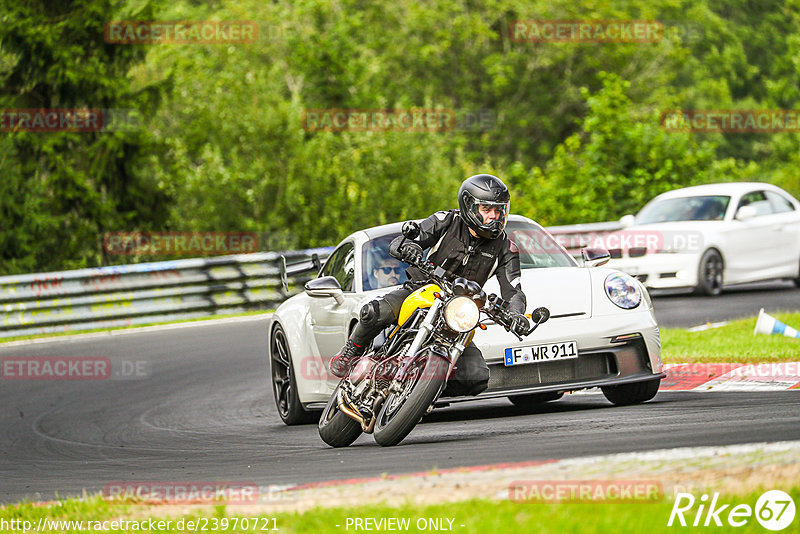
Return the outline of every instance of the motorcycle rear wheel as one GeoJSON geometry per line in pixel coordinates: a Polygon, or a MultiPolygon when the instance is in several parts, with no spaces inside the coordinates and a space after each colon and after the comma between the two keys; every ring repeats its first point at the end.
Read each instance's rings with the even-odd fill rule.
{"type": "Polygon", "coordinates": [[[359,423],[339,410],[337,403],[337,395],[339,388],[337,387],[328,402],[320,417],[318,425],[319,435],[326,444],[336,448],[350,446],[362,433],[362,429],[359,423]]]}
{"type": "Polygon", "coordinates": [[[424,350],[418,359],[418,363],[407,378],[401,394],[393,394],[388,397],[380,410],[374,431],[374,439],[380,446],[393,446],[399,443],[407,436],[420,420],[436,397],[446,380],[449,363],[447,359],[429,350],[424,350]]]}

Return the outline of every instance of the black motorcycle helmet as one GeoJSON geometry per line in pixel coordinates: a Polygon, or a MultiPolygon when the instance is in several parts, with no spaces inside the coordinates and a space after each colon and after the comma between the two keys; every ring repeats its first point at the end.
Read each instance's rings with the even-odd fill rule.
{"type": "Polygon", "coordinates": [[[495,176],[487,174],[479,174],[467,178],[462,184],[458,193],[458,199],[461,217],[469,227],[479,236],[488,239],[494,239],[500,236],[505,228],[510,208],[510,193],[505,184],[495,176]],[[500,217],[484,225],[484,218],[481,212],[492,208],[500,212],[500,217]]]}

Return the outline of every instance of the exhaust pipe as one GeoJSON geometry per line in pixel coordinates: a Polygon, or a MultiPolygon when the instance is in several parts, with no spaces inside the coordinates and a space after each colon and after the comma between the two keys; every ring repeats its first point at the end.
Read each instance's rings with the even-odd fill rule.
{"type": "MultiPolygon", "coordinates": [[[[340,411],[360,424],[363,432],[369,434],[373,432],[377,417],[373,416],[368,426],[364,418],[356,408],[347,399],[343,390],[339,389],[337,393],[337,406],[340,411]]],[[[372,408],[373,414],[376,414],[385,399],[384,395],[379,395],[376,399],[372,408]]]]}

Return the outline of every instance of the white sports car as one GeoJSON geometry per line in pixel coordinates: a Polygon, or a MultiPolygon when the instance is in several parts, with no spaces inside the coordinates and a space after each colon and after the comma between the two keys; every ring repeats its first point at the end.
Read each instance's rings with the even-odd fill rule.
{"type": "MultiPolygon", "coordinates": [[[[476,397],[444,397],[437,404],[508,396],[515,405],[523,408],[560,398],[565,392],[600,386],[608,399],[615,404],[633,404],[651,399],[657,392],[663,375],[658,328],[648,293],[638,281],[622,272],[598,266],[609,259],[606,251],[584,251],[587,267],[581,267],[541,226],[522,216],[510,215],[506,231],[521,251],[522,285],[528,299],[528,313],[538,306],[547,306],[552,317],[522,342],[497,324],[476,332],[474,341],[483,354],[491,373],[488,389],[476,397]]],[[[387,254],[390,241],[401,232],[401,222],[355,232],[338,244],[318,273],[318,277],[333,276],[339,287],[311,288],[284,301],[274,313],[268,332],[270,375],[278,411],[285,424],[312,422],[327,402],[338,381],[328,371],[328,361],[341,349],[355,324],[362,305],[405,281],[405,266],[387,254]]],[[[500,292],[494,277],[485,286],[486,293],[500,292]]]]}
{"type": "Polygon", "coordinates": [[[764,183],[726,183],[704,185],[674,190],[655,197],[634,217],[630,215],[621,218],[624,229],[600,238],[613,257],[609,265],[634,276],[649,288],[693,288],[698,294],[717,295],[727,285],[774,279],[790,279],[800,287],[800,202],[779,187],[764,183]]]}

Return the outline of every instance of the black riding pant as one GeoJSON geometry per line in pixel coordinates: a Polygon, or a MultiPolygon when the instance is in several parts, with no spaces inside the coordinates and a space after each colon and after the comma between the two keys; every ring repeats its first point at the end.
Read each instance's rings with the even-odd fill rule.
{"type": "MultiPolygon", "coordinates": [[[[359,346],[368,346],[381,331],[392,324],[397,322],[402,304],[409,295],[416,289],[413,284],[407,284],[402,287],[388,293],[364,305],[361,311],[359,321],[352,333],[350,339],[359,346]]],[[[478,394],[487,388],[489,379],[489,369],[480,351],[474,343],[470,343],[459,358],[453,375],[450,379],[442,396],[457,396],[468,395],[473,396],[478,394]]]]}

